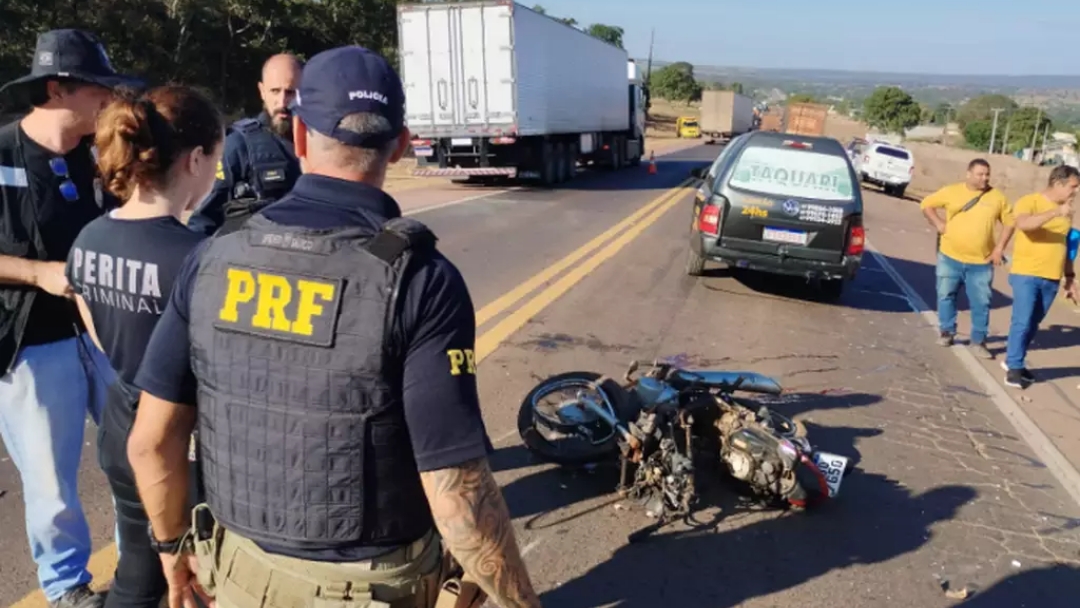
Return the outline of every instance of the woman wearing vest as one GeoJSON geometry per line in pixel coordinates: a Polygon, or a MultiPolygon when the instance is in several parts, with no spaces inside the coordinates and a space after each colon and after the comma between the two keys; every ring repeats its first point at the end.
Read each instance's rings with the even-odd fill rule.
{"type": "Polygon", "coordinates": [[[124,204],[86,226],[77,237],[67,261],[67,276],[76,293],[80,312],[93,339],[106,354],[119,379],[110,388],[99,431],[98,444],[99,461],[106,474],[116,503],[119,561],[105,607],[157,607],[169,588],[147,534],[149,522],[138,494],[125,449],[140,392],[131,385],[155,325],[168,300],[175,277],[187,254],[205,237],[186,228],[179,218],[210,191],[222,149],[223,121],[211,101],[190,88],[171,86],[154,89],[137,98],[122,98],[110,103],[99,119],[96,141],[99,154],[98,167],[105,185],[124,204]]]}

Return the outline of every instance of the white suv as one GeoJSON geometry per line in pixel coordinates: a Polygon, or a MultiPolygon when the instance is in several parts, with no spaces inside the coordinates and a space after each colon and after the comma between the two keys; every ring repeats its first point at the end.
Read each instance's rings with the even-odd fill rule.
{"type": "Polygon", "coordinates": [[[852,162],[862,182],[881,186],[886,194],[903,198],[904,193],[914,174],[914,159],[910,150],[900,145],[875,141],[854,140],[847,146],[852,162]]]}

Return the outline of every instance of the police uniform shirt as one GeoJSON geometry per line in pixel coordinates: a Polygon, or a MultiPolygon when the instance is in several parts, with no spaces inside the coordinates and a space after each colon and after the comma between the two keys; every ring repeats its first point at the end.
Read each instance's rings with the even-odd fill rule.
{"type": "MultiPolygon", "coordinates": [[[[421,472],[457,466],[493,452],[480,412],[474,361],[475,313],[465,281],[454,264],[438,253],[416,267],[406,285],[401,317],[395,325],[394,338],[407,354],[403,372],[402,398],[415,460],[421,472]]],[[[359,225],[375,234],[385,221],[402,215],[396,202],[381,190],[359,183],[316,175],[303,175],[290,193],[259,213],[275,223],[319,229],[359,225]]],[[[190,363],[190,342],[188,332],[189,306],[200,255],[211,241],[201,243],[186,261],[168,304],[152,336],[135,381],[137,387],[157,397],[174,403],[195,404],[196,382],[190,363]]],[[[304,559],[344,561],[370,558],[370,548],[357,547],[300,554],[263,545],[264,550],[304,559]]]]}
{"type": "MultiPolygon", "coordinates": [[[[224,222],[224,206],[230,199],[237,182],[250,179],[251,167],[248,153],[243,134],[234,130],[225,138],[222,157],[217,168],[216,180],[209,195],[196,209],[188,225],[193,228],[202,231],[209,222],[216,228],[224,222]]],[[[299,162],[295,157],[294,145],[291,140],[273,134],[273,138],[286,152],[291,162],[287,168],[285,178],[287,182],[296,180],[300,174],[299,162]]],[[[269,129],[270,116],[264,111],[257,117],[264,129],[269,129]]]]}
{"type": "MultiPolygon", "coordinates": [[[[30,191],[36,213],[36,221],[47,256],[46,261],[64,262],[77,236],[84,227],[104,212],[104,207],[114,206],[115,199],[103,192],[98,182],[91,137],[84,138],[77,147],[62,156],[68,177],[56,175],[49,162],[61,157],[32,140],[20,126],[17,126],[22,158],[26,172],[26,186],[30,191]],[[70,193],[74,189],[78,198],[70,201],[65,199],[62,189],[70,193]]],[[[74,337],[73,323],[81,333],[85,329],[72,301],[38,290],[21,342],[22,347],[48,343],[74,337]]],[[[0,191],[5,209],[19,205],[19,200],[8,200],[8,195],[16,195],[18,190],[3,187],[0,191]]]]}
{"type": "Polygon", "coordinates": [[[205,236],[193,232],[172,216],[141,219],[122,219],[106,215],[91,222],[79,235],[71,249],[66,269],[69,282],[86,303],[102,348],[120,377],[127,383],[133,382],[147,345],[158,319],[166,307],[171,290],[185,258],[205,236]]]}

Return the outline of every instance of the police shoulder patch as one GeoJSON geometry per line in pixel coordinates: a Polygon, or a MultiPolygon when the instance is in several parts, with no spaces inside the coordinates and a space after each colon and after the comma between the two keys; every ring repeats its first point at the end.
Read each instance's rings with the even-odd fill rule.
{"type": "Polygon", "coordinates": [[[219,160],[216,167],[215,178],[218,180],[224,180],[225,176],[223,168],[223,163],[219,160]]]}
{"type": "Polygon", "coordinates": [[[289,273],[272,272],[251,267],[228,265],[219,280],[224,282],[220,304],[214,324],[216,328],[316,346],[329,347],[333,345],[343,289],[343,280],[289,273]]]}

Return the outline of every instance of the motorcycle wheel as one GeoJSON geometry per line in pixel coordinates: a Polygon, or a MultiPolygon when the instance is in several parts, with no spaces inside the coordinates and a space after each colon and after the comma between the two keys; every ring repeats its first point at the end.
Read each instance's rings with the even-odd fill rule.
{"type": "Polygon", "coordinates": [[[829,499],[829,489],[825,478],[818,466],[805,454],[801,454],[799,463],[795,471],[796,479],[798,483],[794,491],[786,498],[789,504],[799,509],[810,509],[823,503],[829,499]]]}
{"type": "MultiPolygon", "coordinates": [[[[580,465],[598,462],[618,453],[617,436],[609,425],[587,410],[576,408],[572,413],[576,420],[552,420],[552,415],[539,415],[536,410],[536,402],[551,393],[567,389],[595,392],[594,384],[604,376],[598,373],[585,371],[572,371],[549,377],[537,385],[528,393],[519,407],[518,422],[519,434],[526,448],[544,460],[562,465],[580,465]],[[566,427],[584,427],[598,434],[612,435],[598,445],[580,436],[560,432],[555,425],[566,427]],[[552,433],[562,434],[565,439],[552,439],[552,433]]],[[[600,384],[600,388],[612,404],[617,413],[626,411],[627,396],[625,390],[609,377],[600,384]]]]}

